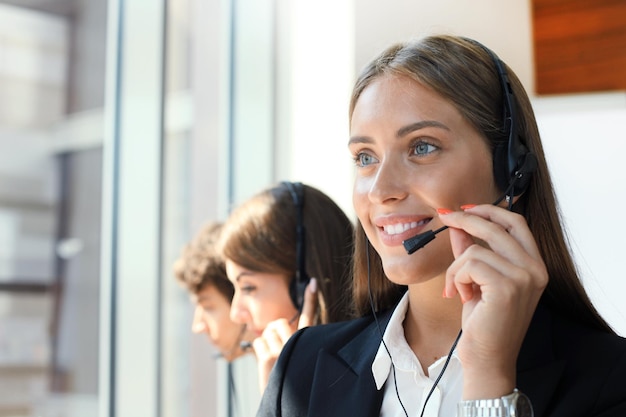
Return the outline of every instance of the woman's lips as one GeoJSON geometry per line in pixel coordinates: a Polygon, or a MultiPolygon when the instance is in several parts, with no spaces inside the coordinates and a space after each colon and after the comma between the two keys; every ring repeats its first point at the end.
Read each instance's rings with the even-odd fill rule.
{"type": "Polygon", "coordinates": [[[403,241],[416,235],[422,232],[427,224],[433,219],[430,217],[418,220],[404,221],[399,220],[395,221],[390,219],[386,219],[382,221],[377,222],[377,228],[381,241],[386,245],[393,246],[402,245],[403,241]]]}

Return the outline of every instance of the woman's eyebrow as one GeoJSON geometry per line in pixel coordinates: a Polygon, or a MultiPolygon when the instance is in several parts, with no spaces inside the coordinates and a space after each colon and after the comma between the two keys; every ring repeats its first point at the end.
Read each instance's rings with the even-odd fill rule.
{"type": "Polygon", "coordinates": [[[428,127],[433,127],[440,128],[446,130],[450,130],[447,126],[440,122],[432,120],[427,120],[425,121],[420,121],[401,128],[397,131],[396,136],[399,138],[408,134],[414,131],[422,129],[428,127]]]}
{"type": "Polygon", "coordinates": [[[246,271],[243,271],[236,276],[235,280],[237,283],[240,279],[241,278],[247,276],[253,276],[254,274],[254,273],[246,271]]]}
{"type": "Polygon", "coordinates": [[[348,142],[348,146],[349,146],[356,143],[364,143],[366,144],[373,143],[373,141],[370,137],[364,136],[353,136],[355,137],[351,137],[348,142]]]}
{"type": "MultiPolygon", "coordinates": [[[[440,128],[449,131],[451,130],[444,124],[440,122],[432,120],[427,120],[425,121],[419,121],[403,127],[398,130],[396,134],[396,138],[400,138],[410,133],[424,128],[431,127],[440,128]]],[[[348,142],[348,146],[357,143],[364,143],[366,144],[373,143],[373,139],[367,136],[352,136],[348,142]]]]}

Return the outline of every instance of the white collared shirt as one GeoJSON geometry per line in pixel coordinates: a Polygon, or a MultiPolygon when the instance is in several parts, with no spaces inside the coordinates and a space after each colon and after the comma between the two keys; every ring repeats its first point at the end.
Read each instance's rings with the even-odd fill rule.
{"type": "MultiPolygon", "coordinates": [[[[397,382],[397,389],[401,401],[408,415],[412,417],[419,417],[427,396],[445,363],[447,356],[440,358],[428,368],[428,377],[424,374],[421,364],[409,346],[404,335],[403,323],[409,304],[408,291],[396,307],[384,332],[383,340],[389,350],[389,354],[382,342],[372,364],[372,372],[378,389],[384,388],[384,394],[380,416],[385,417],[406,417],[396,393],[396,388],[390,355],[393,360],[397,382]]],[[[451,417],[456,416],[457,404],[461,399],[463,377],[461,364],[455,350],[444,374],[428,401],[423,417],[451,417]]]]}

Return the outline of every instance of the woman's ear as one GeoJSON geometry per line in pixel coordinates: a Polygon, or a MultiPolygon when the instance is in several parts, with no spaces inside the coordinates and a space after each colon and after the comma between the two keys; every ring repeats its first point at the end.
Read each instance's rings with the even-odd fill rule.
{"type": "MultiPolygon", "coordinates": [[[[509,200],[510,196],[507,195],[507,196],[500,201],[497,206],[503,208],[508,208],[509,206],[508,198],[509,200]]],[[[519,199],[525,192],[525,191],[520,194],[516,196],[513,196],[513,201],[511,205],[512,205],[516,204],[519,199]]]]}

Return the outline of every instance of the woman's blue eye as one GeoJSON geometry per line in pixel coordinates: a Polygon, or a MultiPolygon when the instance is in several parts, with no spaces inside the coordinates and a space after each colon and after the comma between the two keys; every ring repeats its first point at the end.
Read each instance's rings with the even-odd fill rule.
{"type": "Polygon", "coordinates": [[[359,153],[355,158],[357,165],[361,167],[370,165],[371,164],[376,162],[376,160],[373,156],[366,153],[359,153]]]}
{"type": "Polygon", "coordinates": [[[427,155],[437,150],[437,147],[428,143],[424,142],[419,142],[414,145],[414,146],[413,150],[416,155],[427,155]]]}

